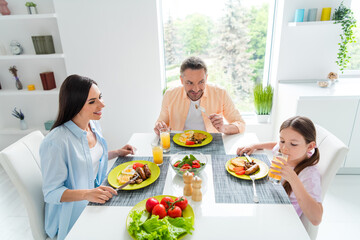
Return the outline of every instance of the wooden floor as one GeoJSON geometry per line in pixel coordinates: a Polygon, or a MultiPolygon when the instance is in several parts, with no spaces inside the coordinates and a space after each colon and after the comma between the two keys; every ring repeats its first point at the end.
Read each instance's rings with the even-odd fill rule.
{"type": "MultiPolygon", "coordinates": [[[[320,226],[318,237],[319,240],[344,239],[357,239],[360,234],[360,175],[337,175],[334,181],[330,187],[325,198],[324,204],[324,211],[323,220],[320,226]]],[[[33,239],[32,237],[25,207],[21,201],[20,197],[1,165],[0,166],[0,240],[22,240],[33,239]]],[[[115,235],[113,239],[117,239],[115,235]]]]}

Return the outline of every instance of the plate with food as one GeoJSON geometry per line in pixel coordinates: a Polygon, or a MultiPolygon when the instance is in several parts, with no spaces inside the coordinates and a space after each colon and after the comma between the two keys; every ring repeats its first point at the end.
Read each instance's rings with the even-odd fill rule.
{"type": "Polygon", "coordinates": [[[146,187],[156,181],[160,174],[160,169],[155,163],[143,160],[137,160],[135,161],[131,161],[123,163],[116,167],[109,173],[108,178],[109,183],[112,187],[117,188],[131,180],[134,179],[130,184],[123,188],[123,190],[134,190],[146,187]]]}
{"type": "Polygon", "coordinates": [[[187,197],[178,197],[166,195],[160,195],[145,199],[134,206],[129,213],[126,220],[126,227],[128,232],[133,239],[157,239],[156,236],[162,236],[166,239],[181,239],[193,230],[194,220],[195,216],[192,208],[188,203],[187,197]]]}
{"type": "Polygon", "coordinates": [[[252,175],[256,174],[256,179],[260,179],[266,177],[269,171],[269,168],[266,163],[263,162],[257,159],[251,157],[252,162],[248,161],[245,157],[236,157],[227,161],[225,165],[227,171],[232,175],[238,178],[246,180],[251,180],[250,175],[252,175]]]}
{"type": "Polygon", "coordinates": [[[177,144],[181,146],[188,147],[199,147],[204,146],[210,143],[213,139],[212,135],[209,133],[204,131],[198,130],[187,130],[182,133],[178,133],[173,136],[173,141],[177,144]]]}

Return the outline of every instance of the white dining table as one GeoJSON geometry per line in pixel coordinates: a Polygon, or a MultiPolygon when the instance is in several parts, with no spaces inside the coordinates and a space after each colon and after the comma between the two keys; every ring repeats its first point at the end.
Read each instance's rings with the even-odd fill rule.
{"type": "MultiPolygon", "coordinates": [[[[215,203],[215,197],[213,179],[213,174],[211,163],[211,155],[206,155],[208,158],[208,163],[204,170],[200,175],[203,181],[201,189],[203,197],[201,202],[194,202],[188,197],[189,203],[194,210],[195,218],[194,230],[191,235],[186,235],[183,239],[209,240],[210,239],[218,240],[227,239],[240,239],[245,238],[254,240],[255,239],[309,239],[308,235],[299,218],[295,210],[291,204],[243,204],[215,203]]],[[[128,215],[132,208],[128,206],[87,206],[69,233],[66,239],[119,239],[123,240],[132,239],[126,229],[126,220],[128,215]]],[[[223,135],[223,140],[226,154],[236,154],[236,150],[238,146],[246,145],[258,142],[257,136],[253,133],[244,133],[246,134],[223,135]]],[[[151,142],[158,138],[154,133],[134,133],[131,137],[128,143],[138,148],[134,156],[151,156],[151,142]]],[[[163,195],[182,196],[184,184],[182,177],[178,176],[169,165],[164,188],[163,195]]]]}

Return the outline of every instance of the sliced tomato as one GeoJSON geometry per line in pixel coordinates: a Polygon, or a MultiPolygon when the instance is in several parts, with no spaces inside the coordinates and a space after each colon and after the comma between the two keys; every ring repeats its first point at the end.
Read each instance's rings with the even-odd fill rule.
{"type": "Polygon", "coordinates": [[[144,164],[140,163],[135,163],[133,164],[133,168],[135,171],[137,167],[144,167],[144,164]]]}
{"type": "Polygon", "coordinates": [[[191,165],[185,164],[179,169],[190,169],[193,167],[189,166],[191,165]],[[188,166],[185,166],[186,165],[188,166]]]}
{"type": "Polygon", "coordinates": [[[245,169],[243,168],[245,167],[239,166],[241,167],[236,167],[234,168],[234,172],[239,172],[245,169]]]}
{"type": "Polygon", "coordinates": [[[189,145],[194,145],[196,143],[193,141],[186,140],[186,143],[184,144],[189,145]]]}
{"type": "Polygon", "coordinates": [[[178,167],[178,166],[180,163],[180,161],[176,162],[176,164],[175,162],[174,167],[178,167]]]}
{"type": "Polygon", "coordinates": [[[242,171],[235,172],[235,174],[240,175],[244,175],[245,174],[245,170],[240,170],[242,171]]]}
{"type": "Polygon", "coordinates": [[[194,164],[191,166],[194,168],[200,168],[202,166],[198,163],[194,164]]]}

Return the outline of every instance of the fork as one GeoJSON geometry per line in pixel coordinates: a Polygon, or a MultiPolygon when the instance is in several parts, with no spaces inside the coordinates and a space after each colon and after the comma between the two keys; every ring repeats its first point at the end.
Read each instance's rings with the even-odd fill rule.
{"type": "Polygon", "coordinates": [[[205,115],[209,116],[206,112],[206,111],[202,106],[195,104],[195,108],[199,110],[205,114],[205,115]]]}
{"type": "Polygon", "coordinates": [[[255,203],[259,203],[259,201],[256,191],[255,182],[256,176],[254,175],[250,175],[251,181],[252,179],[253,187],[254,196],[253,194],[253,200],[255,203]]]}

